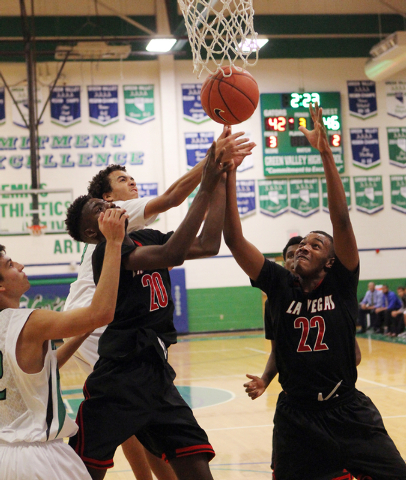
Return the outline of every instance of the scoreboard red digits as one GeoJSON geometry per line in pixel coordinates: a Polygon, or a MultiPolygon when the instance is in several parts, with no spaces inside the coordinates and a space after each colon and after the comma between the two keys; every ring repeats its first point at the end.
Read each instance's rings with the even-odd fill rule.
{"type": "Polygon", "coordinates": [[[286,126],[287,122],[286,117],[280,116],[276,117],[267,117],[265,120],[265,130],[268,131],[274,131],[283,132],[286,130],[286,126]]]}
{"type": "Polygon", "coordinates": [[[278,140],[277,136],[273,135],[272,135],[268,137],[267,136],[266,141],[268,148],[277,148],[278,144],[278,140]]]}

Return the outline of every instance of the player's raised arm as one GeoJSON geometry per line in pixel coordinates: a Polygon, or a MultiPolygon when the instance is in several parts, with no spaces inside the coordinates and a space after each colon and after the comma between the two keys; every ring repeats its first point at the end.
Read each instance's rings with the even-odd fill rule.
{"type": "Polygon", "coordinates": [[[226,209],[224,227],[224,239],[232,254],[239,265],[251,279],[256,280],[261,272],[265,259],[262,253],[251,243],[243,236],[242,228],[237,205],[236,182],[236,170],[234,169],[227,174],[226,209]]]}
{"type": "Polygon", "coordinates": [[[136,249],[123,258],[123,263],[126,269],[131,270],[141,270],[171,267],[181,265],[186,258],[191,246],[195,240],[197,234],[202,222],[212,196],[223,174],[233,166],[232,161],[226,162],[222,162],[223,152],[216,158],[216,142],[213,142],[208,159],[204,168],[201,185],[191,205],[185,218],[169,240],[164,245],[151,245],[136,249]]]}
{"type": "Polygon", "coordinates": [[[359,261],[358,251],[355,237],[349,215],[344,188],[336,167],[331,149],[328,142],[327,133],[323,121],[322,112],[322,108],[316,103],[314,110],[310,104],[310,112],[314,125],[314,130],[310,131],[303,127],[299,127],[300,131],[307,137],[312,147],[319,150],[322,159],[327,186],[328,204],[333,230],[334,248],[337,256],[341,262],[348,270],[353,271],[357,268],[359,261]]]}
{"type": "MultiPolygon", "coordinates": [[[[205,158],[192,169],[173,183],[163,194],[150,200],[145,207],[144,217],[148,218],[154,215],[165,212],[171,208],[178,206],[187,198],[200,183],[204,167],[210,153],[210,148],[205,158]]],[[[238,166],[246,156],[251,154],[252,148],[256,145],[252,142],[248,142],[248,138],[243,138],[244,132],[231,133],[231,127],[225,126],[221,134],[216,142],[216,157],[224,150],[222,163],[228,163],[236,157],[238,160],[238,166]]]]}

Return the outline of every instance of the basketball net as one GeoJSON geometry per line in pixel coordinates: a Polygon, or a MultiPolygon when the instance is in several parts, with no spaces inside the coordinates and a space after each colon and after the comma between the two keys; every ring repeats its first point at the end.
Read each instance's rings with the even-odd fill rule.
{"type": "Polygon", "coordinates": [[[43,234],[44,233],[43,231],[46,227],[46,225],[30,225],[32,226],[27,226],[28,229],[30,234],[34,236],[39,236],[43,234]]]}
{"type": "MultiPolygon", "coordinates": [[[[252,0],[177,0],[183,14],[190,44],[192,49],[194,70],[198,79],[204,69],[211,74],[217,73],[223,64],[233,66],[237,60],[243,60],[242,68],[255,65],[258,60],[257,34],[254,30],[253,20],[254,14],[252,0]],[[251,53],[255,53],[255,58],[250,63],[248,58],[251,53]]],[[[232,76],[231,68],[230,73],[224,76],[232,76]]]]}

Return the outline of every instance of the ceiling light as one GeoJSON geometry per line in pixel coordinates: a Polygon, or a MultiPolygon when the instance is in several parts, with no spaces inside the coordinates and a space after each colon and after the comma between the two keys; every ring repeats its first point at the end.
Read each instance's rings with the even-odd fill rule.
{"type": "Polygon", "coordinates": [[[239,44],[239,48],[245,53],[252,52],[256,51],[263,47],[269,40],[266,38],[257,38],[255,39],[247,39],[242,43],[239,44]]]}
{"type": "Polygon", "coordinates": [[[146,48],[147,51],[152,52],[158,52],[162,53],[170,51],[173,46],[176,42],[176,39],[168,38],[166,39],[163,38],[159,39],[152,39],[149,43],[146,48]]]}
{"type": "Polygon", "coordinates": [[[61,45],[56,47],[55,54],[55,60],[64,60],[67,54],[69,53],[68,60],[97,60],[108,59],[114,60],[127,58],[131,52],[131,45],[110,45],[105,42],[78,42],[76,46],[61,45]]]}

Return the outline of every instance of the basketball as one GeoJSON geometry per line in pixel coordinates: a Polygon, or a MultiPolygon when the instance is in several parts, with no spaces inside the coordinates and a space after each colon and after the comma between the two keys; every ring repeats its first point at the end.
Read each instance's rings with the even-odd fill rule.
{"type": "Polygon", "coordinates": [[[218,123],[229,125],[233,125],[241,123],[251,117],[257,106],[259,99],[259,91],[257,83],[253,76],[247,71],[241,68],[226,66],[221,69],[215,74],[208,77],[203,84],[201,90],[201,103],[203,108],[209,117],[218,123]],[[227,76],[230,72],[230,67],[232,74],[228,77],[223,75],[223,71],[227,76]]]}

